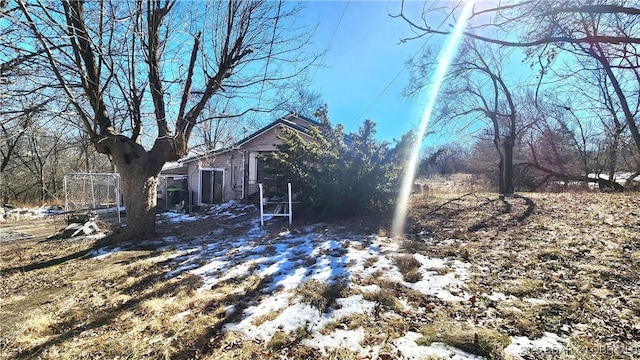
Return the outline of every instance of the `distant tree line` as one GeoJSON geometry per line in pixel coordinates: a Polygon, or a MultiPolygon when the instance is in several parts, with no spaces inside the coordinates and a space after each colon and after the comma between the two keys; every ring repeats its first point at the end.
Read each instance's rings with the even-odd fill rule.
{"type": "MultiPolygon", "coordinates": [[[[468,21],[459,50],[449,69],[430,127],[441,135],[475,135],[477,140],[464,146],[469,165],[482,164],[481,169],[489,169],[500,194],[509,194],[518,189],[536,189],[547,182],[597,182],[601,187],[622,190],[622,186],[612,181],[616,174],[625,172],[637,181],[640,177],[640,135],[638,115],[640,111],[640,27],[638,20],[639,8],[637,2],[614,0],[600,2],[535,0],[529,1],[477,2],[468,21]],[[596,179],[588,174],[601,174],[602,178],[596,179]]],[[[420,41],[449,34],[460,12],[461,2],[424,2],[421,9],[415,9],[416,4],[403,1],[393,16],[407,23],[417,35],[403,41],[420,41]]],[[[410,60],[411,77],[406,90],[406,96],[415,96],[430,86],[430,75],[438,61],[438,47],[427,46],[423,52],[410,60]]],[[[437,159],[443,162],[459,149],[446,147],[443,151],[427,154],[426,164],[437,159]]]]}
{"type": "MultiPolygon", "coordinates": [[[[556,191],[572,188],[588,188],[588,183],[593,183],[593,187],[608,191],[640,190],[640,181],[627,181],[622,185],[609,180],[612,160],[610,148],[601,143],[585,151],[581,150],[569,133],[560,129],[545,132],[533,142],[519,140],[514,143],[514,164],[513,181],[514,191],[546,191],[552,189],[556,191]]],[[[491,139],[476,139],[472,144],[449,143],[436,147],[425,147],[418,169],[417,177],[425,179],[461,173],[478,175],[485,179],[492,188],[499,188],[498,155],[491,139]]],[[[634,146],[627,142],[618,149],[614,173],[617,177],[621,175],[632,176],[634,171],[637,157],[634,146]]]]}

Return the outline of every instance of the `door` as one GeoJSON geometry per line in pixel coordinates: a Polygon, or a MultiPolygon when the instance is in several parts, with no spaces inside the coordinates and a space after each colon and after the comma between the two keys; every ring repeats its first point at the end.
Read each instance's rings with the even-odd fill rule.
{"type": "Polygon", "coordinates": [[[222,171],[212,169],[210,170],[201,170],[200,175],[200,203],[204,204],[208,204],[221,203],[223,200],[223,178],[224,172],[222,171]]]}

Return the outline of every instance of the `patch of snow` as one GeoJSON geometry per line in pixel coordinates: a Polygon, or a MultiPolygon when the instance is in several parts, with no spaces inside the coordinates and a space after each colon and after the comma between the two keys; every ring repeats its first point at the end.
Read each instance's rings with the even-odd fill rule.
{"type": "Polygon", "coordinates": [[[447,264],[447,259],[437,258],[430,258],[417,253],[412,256],[421,264],[421,267],[427,270],[436,269],[442,269],[446,268],[447,264]]]}
{"type": "Polygon", "coordinates": [[[404,283],[409,287],[424,294],[435,296],[446,301],[466,301],[470,296],[464,292],[462,288],[464,281],[469,278],[468,271],[470,264],[461,262],[456,260],[452,262],[445,259],[438,259],[428,258],[417,254],[413,256],[420,261],[421,265],[422,280],[415,283],[404,283]],[[453,271],[443,275],[437,275],[430,269],[437,268],[446,268],[448,265],[453,271]]]}
{"type": "Polygon", "coordinates": [[[359,285],[353,285],[352,288],[356,290],[359,290],[363,292],[369,292],[373,293],[377,292],[381,290],[380,286],[375,284],[371,284],[373,285],[365,285],[367,286],[359,285]]]}
{"type": "Polygon", "coordinates": [[[224,228],[217,228],[219,229],[215,229],[210,232],[210,235],[217,236],[219,236],[223,234],[224,232],[224,228]]]}
{"type": "Polygon", "coordinates": [[[568,345],[569,341],[553,333],[545,332],[543,337],[538,339],[533,340],[527,337],[510,337],[511,341],[511,344],[505,348],[505,354],[510,355],[515,360],[522,360],[531,358],[531,356],[539,356],[544,353],[552,353],[557,354],[562,352],[564,348],[568,345]]]}
{"type": "Polygon", "coordinates": [[[549,303],[546,300],[534,298],[525,298],[524,301],[535,305],[544,305],[549,303]]]}
{"type": "Polygon", "coordinates": [[[313,326],[316,332],[322,330],[325,326],[333,321],[339,320],[345,317],[356,314],[363,314],[372,313],[376,305],[375,302],[364,300],[362,295],[353,295],[346,298],[342,298],[336,299],[336,304],[338,305],[338,309],[334,309],[330,308],[328,312],[323,315],[313,326]]]}
{"type": "Polygon", "coordinates": [[[165,218],[166,218],[167,221],[171,223],[175,223],[192,222],[201,219],[201,217],[193,216],[188,214],[172,212],[165,212],[161,214],[158,214],[165,218]]]}
{"type": "Polygon", "coordinates": [[[100,248],[92,251],[88,254],[93,258],[99,260],[101,260],[122,250],[119,246],[111,249],[100,248]]]}
{"type": "MultiPolygon", "coordinates": [[[[186,272],[199,276],[203,280],[200,291],[211,291],[217,297],[216,286],[227,279],[256,276],[263,280],[258,289],[262,294],[246,305],[233,304],[226,309],[227,316],[239,315],[237,323],[226,323],[222,330],[235,332],[250,340],[267,342],[278,332],[292,333],[301,327],[309,331],[309,336],[301,343],[318,349],[325,354],[336,349],[345,348],[366,357],[379,352],[381,347],[362,345],[366,329],[346,330],[346,326],[339,326],[329,333],[323,330],[330,324],[336,323],[353,314],[373,314],[376,302],[364,300],[360,294],[335,299],[336,306],[324,312],[302,302],[295,292],[300,285],[312,279],[327,285],[346,280],[352,290],[367,292],[380,291],[379,285],[357,285],[360,281],[372,276],[398,282],[415,290],[447,300],[466,300],[462,287],[469,276],[469,264],[448,259],[431,258],[416,254],[423,279],[416,283],[405,282],[393,259],[401,246],[400,242],[386,237],[336,234],[325,224],[310,226],[301,231],[284,231],[271,234],[260,226],[260,220],[245,218],[238,224],[250,229],[241,236],[226,235],[222,228],[182,244],[179,240],[164,241],[173,245],[173,268],[166,277],[174,277],[186,272]],[[450,270],[443,276],[441,269],[450,270]],[[267,314],[271,320],[265,320],[267,314]]],[[[392,344],[407,359],[419,358],[423,355],[457,359],[473,359],[477,358],[456,349],[438,343],[428,347],[414,344],[421,334],[409,333],[392,344]]],[[[228,203],[211,207],[212,216],[227,217],[237,212],[238,203],[233,209],[228,203]]],[[[405,299],[399,299],[406,310],[411,306],[405,299]]]]}
{"type": "Polygon", "coordinates": [[[347,349],[355,353],[362,352],[361,342],[364,340],[365,332],[363,328],[359,328],[354,330],[349,330],[337,329],[327,335],[323,335],[319,333],[314,333],[312,337],[301,341],[301,345],[312,347],[320,349],[324,356],[327,356],[327,350],[347,349]]]}
{"type": "Polygon", "coordinates": [[[243,315],[249,315],[240,322],[236,324],[231,323],[227,324],[223,327],[223,331],[232,331],[242,334],[246,339],[268,341],[276,332],[281,331],[288,333],[293,332],[301,326],[305,327],[314,322],[319,318],[318,310],[310,305],[298,303],[287,306],[287,303],[283,304],[283,297],[280,297],[276,302],[268,301],[270,306],[262,307],[261,309],[252,307],[245,310],[243,315]],[[252,322],[259,316],[267,314],[272,310],[279,310],[283,307],[268,309],[275,304],[284,305],[284,310],[274,319],[255,326],[252,322]]]}
{"type": "Polygon", "coordinates": [[[105,234],[101,232],[94,234],[85,236],[85,239],[88,240],[98,240],[102,239],[106,237],[106,234],[105,234]]]}
{"type": "Polygon", "coordinates": [[[483,296],[492,301],[510,301],[515,300],[518,298],[510,294],[509,296],[508,296],[503,293],[499,292],[492,292],[490,295],[486,294],[483,296]]]}
{"type": "Polygon", "coordinates": [[[413,359],[417,360],[432,357],[438,357],[444,359],[458,360],[485,359],[482,357],[473,355],[456,348],[437,342],[433,343],[429,346],[422,346],[417,344],[416,340],[423,336],[422,334],[409,331],[406,335],[393,341],[393,344],[396,348],[398,353],[401,354],[403,359],[413,359]]]}
{"type": "Polygon", "coordinates": [[[3,218],[12,219],[19,219],[40,218],[52,215],[60,214],[64,213],[64,209],[60,206],[52,205],[43,205],[36,208],[5,208],[4,206],[0,207],[2,210],[1,214],[3,218]]]}
{"type": "Polygon", "coordinates": [[[185,317],[191,314],[191,310],[187,310],[176,314],[172,316],[172,319],[177,320],[185,317]]]}

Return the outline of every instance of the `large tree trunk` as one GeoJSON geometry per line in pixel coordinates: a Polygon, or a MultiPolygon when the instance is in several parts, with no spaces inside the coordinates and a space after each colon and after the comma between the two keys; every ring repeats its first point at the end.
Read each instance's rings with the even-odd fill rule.
{"type": "Polygon", "coordinates": [[[96,144],[97,149],[101,152],[111,154],[117,170],[120,174],[124,205],[126,210],[126,226],[122,235],[126,239],[135,240],[151,238],[155,235],[155,215],[157,200],[157,188],[159,173],[167,158],[173,159],[179,155],[175,152],[169,153],[172,145],[170,140],[156,142],[156,146],[151,151],[147,152],[137,143],[123,136],[115,136],[96,144]]]}
{"type": "Polygon", "coordinates": [[[499,156],[499,177],[498,182],[500,195],[508,196],[513,195],[514,191],[513,180],[513,152],[514,142],[509,136],[505,136],[502,140],[498,135],[494,139],[494,144],[499,156]]]}
{"type": "Polygon", "coordinates": [[[504,170],[504,165],[505,165],[503,149],[502,148],[500,138],[498,133],[496,132],[494,135],[493,143],[495,148],[498,153],[499,157],[498,170],[498,183],[499,189],[498,193],[502,195],[504,192],[505,185],[504,184],[504,176],[503,178],[504,170]]]}
{"type": "Polygon", "coordinates": [[[150,175],[145,172],[140,168],[135,166],[118,167],[121,177],[121,182],[126,212],[126,227],[123,234],[125,238],[133,240],[152,238],[155,234],[155,221],[157,198],[157,192],[158,174],[150,175]]]}
{"type": "Polygon", "coordinates": [[[503,170],[501,175],[503,178],[502,184],[503,182],[504,187],[501,191],[501,193],[508,196],[514,194],[513,177],[513,149],[515,144],[513,140],[510,136],[506,136],[503,141],[503,149],[504,157],[503,170]]]}

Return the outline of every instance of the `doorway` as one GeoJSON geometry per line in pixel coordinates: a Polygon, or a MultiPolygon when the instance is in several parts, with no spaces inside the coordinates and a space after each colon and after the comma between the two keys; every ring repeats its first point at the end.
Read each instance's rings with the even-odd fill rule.
{"type": "Polygon", "coordinates": [[[223,200],[223,180],[224,172],[221,170],[210,169],[206,170],[202,169],[200,173],[200,203],[205,204],[212,204],[221,203],[223,200]]]}

